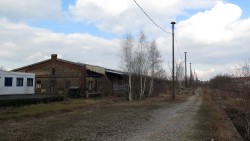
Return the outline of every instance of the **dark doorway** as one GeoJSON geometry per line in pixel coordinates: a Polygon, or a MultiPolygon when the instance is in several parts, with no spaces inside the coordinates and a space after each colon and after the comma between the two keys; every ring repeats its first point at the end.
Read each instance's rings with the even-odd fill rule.
{"type": "Polygon", "coordinates": [[[56,89],[55,86],[56,88],[55,80],[51,80],[50,83],[50,94],[55,94],[56,93],[56,89]]]}

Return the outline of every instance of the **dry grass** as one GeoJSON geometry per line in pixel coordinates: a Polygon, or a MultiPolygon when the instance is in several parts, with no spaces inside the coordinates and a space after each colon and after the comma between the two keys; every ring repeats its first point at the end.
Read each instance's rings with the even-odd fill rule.
{"type": "Polygon", "coordinates": [[[163,101],[174,102],[182,102],[187,101],[188,97],[191,97],[189,96],[193,95],[193,90],[191,89],[181,89],[183,90],[179,90],[176,92],[175,99],[176,100],[173,100],[172,93],[170,90],[167,94],[163,94],[158,97],[161,97],[165,100],[163,101]]]}
{"type": "Polygon", "coordinates": [[[149,98],[142,100],[135,100],[131,102],[125,101],[125,99],[121,98],[107,97],[99,99],[69,99],[68,101],[58,102],[43,104],[37,104],[24,106],[20,107],[16,107],[4,108],[0,109],[0,120],[4,120],[7,119],[24,117],[29,116],[37,116],[54,113],[59,112],[66,112],[71,111],[75,109],[91,105],[97,106],[104,105],[112,103],[116,103],[118,105],[150,105],[157,106],[163,103],[167,102],[181,102],[186,101],[189,96],[185,94],[181,95],[176,95],[176,99],[174,101],[172,100],[172,96],[169,94],[162,94],[162,95],[155,97],[149,98]]]}
{"type": "Polygon", "coordinates": [[[160,94],[159,96],[151,97],[141,100],[126,101],[122,102],[116,103],[116,105],[128,105],[132,106],[132,105],[136,106],[140,106],[140,105],[144,106],[147,105],[158,106],[162,104],[165,104],[167,102],[171,103],[172,102],[183,102],[187,101],[188,97],[190,97],[192,93],[191,90],[190,92],[183,94],[176,94],[175,99],[174,101],[172,98],[172,94],[173,93],[169,92],[165,94],[160,94]]]}
{"type": "Polygon", "coordinates": [[[238,141],[242,140],[238,133],[233,126],[231,122],[227,119],[223,110],[222,111],[213,99],[212,101],[211,94],[211,93],[207,91],[203,96],[203,102],[198,113],[197,119],[198,117],[198,123],[197,125],[200,133],[199,134],[203,137],[211,140],[212,139],[220,141],[228,141],[238,141]]]}
{"type": "Polygon", "coordinates": [[[250,119],[249,121],[250,113],[250,108],[249,95],[237,93],[229,92],[225,91],[221,91],[213,94],[213,98],[217,100],[218,102],[223,108],[227,115],[231,120],[234,125],[237,129],[238,131],[241,135],[244,140],[249,141],[250,139],[250,119]]]}
{"type": "Polygon", "coordinates": [[[5,109],[0,109],[0,120],[8,119],[13,118],[17,118],[25,116],[35,116],[44,114],[49,113],[64,111],[70,111],[70,110],[94,104],[102,103],[106,100],[96,99],[71,99],[65,102],[57,102],[46,104],[38,104],[25,106],[19,107],[13,107],[5,109]]]}

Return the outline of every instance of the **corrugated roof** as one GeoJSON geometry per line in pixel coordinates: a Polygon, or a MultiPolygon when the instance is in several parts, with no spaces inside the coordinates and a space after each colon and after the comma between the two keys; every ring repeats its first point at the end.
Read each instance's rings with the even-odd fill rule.
{"type": "Polygon", "coordinates": [[[123,75],[128,73],[124,72],[118,70],[106,69],[106,73],[107,72],[116,74],[123,75]]]}
{"type": "Polygon", "coordinates": [[[86,64],[86,69],[91,71],[105,75],[105,68],[97,66],[86,64]]]}

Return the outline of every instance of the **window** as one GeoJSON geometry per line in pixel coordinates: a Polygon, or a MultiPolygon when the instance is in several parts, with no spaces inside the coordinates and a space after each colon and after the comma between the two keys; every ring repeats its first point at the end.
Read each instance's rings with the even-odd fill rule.
{"type": "Polygon", "coordinates": [[[92,90],[93,86],[93,81],[89,80],[88,83],[88,89],[91,90],[92,90]]]}
{"type": "Polygon", "coordinates": [[[10,77],[5,77],[5,86],[7,87],[11,87],[12,85],[12,79],[14,78],[10,77]]]}
{"type": "Polygon", "coordinates": [[[23,86],[23,78],[16,78],[16,86],[23,86]]]}
{"type": "Polygon", "coordinates": [[[37,81],[36,86],[36,88],[41,89],[41,81],[37,81]]]}
{"type": "Polygon", "coordinates": [[[102,81],[99,81],[99,87],[102,87],[102,81]]]}
{"type": "Polygon", "coordinates": [[[50,80],[50,86],[55,86],[55,80],[50,80]]]}
{"type": "Polygon", "coordinates": [[[66,81],[66,88],[69,88],[70,86],[70,81],[66,81]]]}
{"type": "Polygon", "coordinates": [[[99,81],[99,85],[98,86],[99,90],[102,90],[102,81],[99,81]]]}
{"type": "Polygon", "coordinates": [[[55,68],[52,68],[51,73],[53,75],[55,75],[55,68]]]}
{"type": "Polygon", "coordinates": [[[27,78],[27,86],[33,86],[33,78],[27,78]]]}

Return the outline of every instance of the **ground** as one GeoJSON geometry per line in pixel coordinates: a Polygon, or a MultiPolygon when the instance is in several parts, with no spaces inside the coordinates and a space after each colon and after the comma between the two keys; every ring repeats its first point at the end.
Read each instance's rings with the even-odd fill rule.
{"type": "Polygon", "coordinates": [[[208,132],[215,133],[211,130],[210,125],[202,124],[206,118],[207,115],[202,115],[202,101],[203,91],[199,88],[194,95],[189,95],[187,100],[180,100],[170,101],[163,97],[156,99],[132,102],[119,102],[104,104],[95,104],[93,105],[66,111],[61,111],[57,113],[53,113],[44,115],[23,117],[21,118],[9,119],[0,121],[0,140],[52,140],[59,140],[57,141],[66,140],[81,140],[92,141],[96,140],[115,141],[158,141],[196,141],[205,140],[209,141],[215,138],[208,132]]]}

